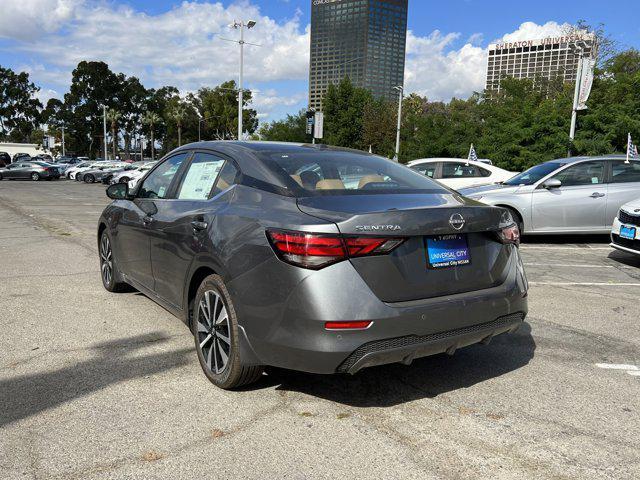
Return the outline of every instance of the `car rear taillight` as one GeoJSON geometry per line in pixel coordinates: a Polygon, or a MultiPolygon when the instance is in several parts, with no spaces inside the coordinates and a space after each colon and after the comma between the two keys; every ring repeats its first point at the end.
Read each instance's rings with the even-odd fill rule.
{"type": "Polygon", "coordinates": [[[517,247],[520,243],[520,231],[518,225],[513,224],[498,231],[498,236],[500,240],[503,244],[515,244],[517,247]]]}
{"type": "Polygon", "coordinates": [[[275,252],[280,259],[290,264],[311,269],[319,269],[348,258],[385,254],[389,253],[403,243],[403,238],[393,238],[358,236],[346,236],[327,234],[320,234],[273,230],[267,230],[267,236],[275,252]]]}
{"type": "Polygon", "coordinates": [[[330,321],[325,323],[325,330],[363,330],[369,328],[373,321],[330,321]]]}

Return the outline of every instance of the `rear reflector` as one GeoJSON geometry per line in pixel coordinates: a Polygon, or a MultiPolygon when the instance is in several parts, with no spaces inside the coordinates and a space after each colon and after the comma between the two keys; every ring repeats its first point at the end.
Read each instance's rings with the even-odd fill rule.
{"type": "Polygon", "coordinates": [[[329,265],[349,258],[374,255],[381,255],[389,253],[403,243],[405,239],[401,238],[370,237],[364,236],[357,237],[326,234],[314,234],[310,233],[273,230],[267,230],[267,236],[275,252],[280,259],[288,263],[305,268],[314,269],[319,269],[329,265]]]}
{"type": "Polygon", "coordinates": [[[520,231],[518,225],[514,224],[499,230],[498,234],[500,241],[505,244],[511,244],[520,245],[520,231]]]}
{"type": "Polygon", "coordinates": [[[363,330],[368,328],[372,323],[372,321],[334,321],[330,322],[325,322],[325,329],[330,330],[363,330]]]}

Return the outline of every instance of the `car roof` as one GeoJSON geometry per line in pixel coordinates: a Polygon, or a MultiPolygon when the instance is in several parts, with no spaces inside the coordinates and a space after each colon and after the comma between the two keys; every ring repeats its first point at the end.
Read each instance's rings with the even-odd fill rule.
{"type": "Polygon", "coordinates": [[[245,141],[206,141],[187,144],[169,153],[171,154],[186,150],[203,149],[209,149],[231,156],[237,163],[243,173],[248,176],[275,185],[280,185],[282,180],[279,176],[264,159],[270,154],[299,154],[313,152],[321,153],[332,152],[348,152],[356,155],[369,156],[373,155],[362,151],[339,147],[328,146],[323,144],[312,144],[285,142],[245,141]]]}
{"type": "Polygon", "coordinates": [[[627,155],[621,154],[606,154],[608,155],[594,156],[580,156],[555,159],[543,163],[556,163],[569,164],[574,163],[591,160],[625,160],[627,155]]]}

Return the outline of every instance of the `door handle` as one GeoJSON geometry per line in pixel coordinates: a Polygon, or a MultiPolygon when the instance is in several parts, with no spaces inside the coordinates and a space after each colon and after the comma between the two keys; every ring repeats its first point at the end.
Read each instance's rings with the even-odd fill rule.
{"type": "Polygon", "coordinates": [[[595,192],[590,195],[591,198],[600,198],[605,196],[605,194],[603,193],[595,192]]]}
{"type": "Polygon", "coordinates": [[[202,231],[206,230],[208,226],[207,222],[201,221],[192,221],[191,224],[195,232],[196,231],[202,231]]]}

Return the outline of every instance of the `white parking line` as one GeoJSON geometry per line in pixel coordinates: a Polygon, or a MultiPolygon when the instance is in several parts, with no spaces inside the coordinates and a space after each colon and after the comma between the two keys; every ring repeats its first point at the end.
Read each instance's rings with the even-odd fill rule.
{"type": "Polygon", "coordinates": [[[613,249],[610,247],[594,247],[590,246],[584,247],[562,246],[539,246],[525,245],[521,245],[520,248],[524,250],[568,250],[581,251],[588,252],[594,250],[600,250],[604,251],[605,250],[610,251],[613,249]]]}
{"type": "Polygon", "coordinates": [[[616,364],[598,363],[594,366],[604,369],[617,370],[623,371],[628,374],[632,376],[636,376],[640,377],[640,367],[634,365],[624,364],[616,364]]]}
{"type": "Polygon", "coordinates": [[[624,370],[639,371],[640,369],[640,368],[634,365],[624,364],[614,364],[602,363],[598,363],[597,362],[596,367],[606,369],[620,370],[624,370]]]}
{"type": "Polygon", "coordinates": [[[640,287],[640,283],[626,283],[604,282],[544,282],[530,281],[529,284],[530,285],[562,286],[635,286],[640,287]]]}
{"type": "Polygon", "coordinates": [[[576,264],[562,264],[540,263],[525,263],[524,266],[533,266],[556,267],[564,267],[587,268],[611,268],[609,269],[615,268],[614,266],[604,265],[598,265],[576,264]]]}

